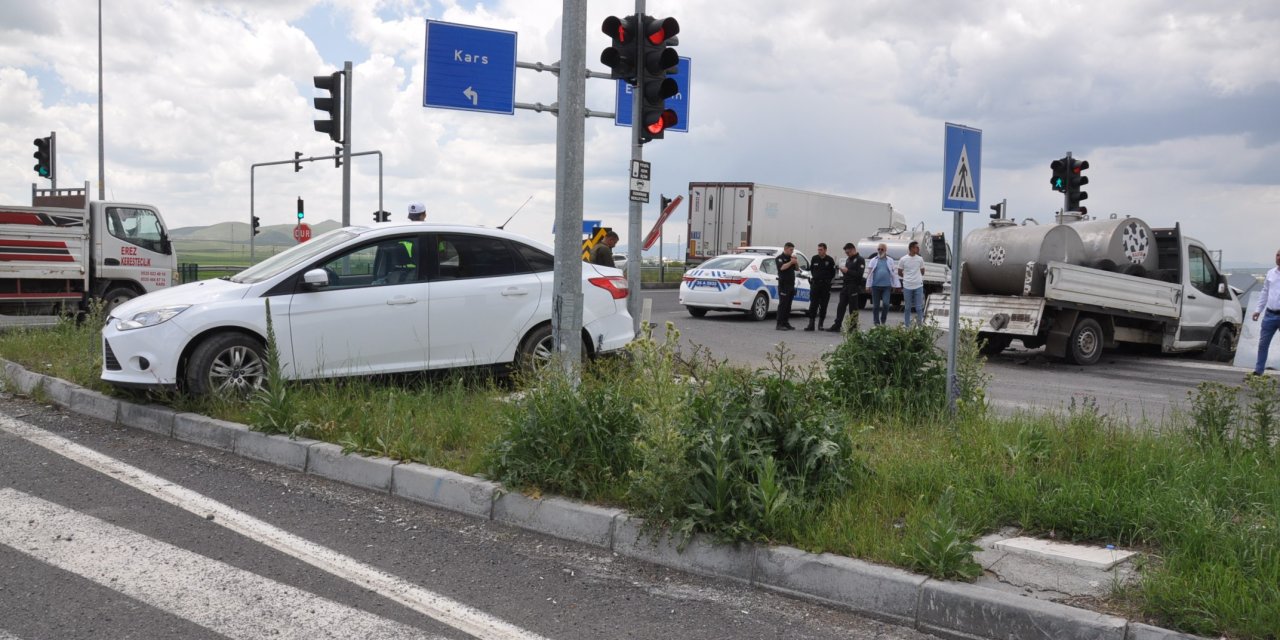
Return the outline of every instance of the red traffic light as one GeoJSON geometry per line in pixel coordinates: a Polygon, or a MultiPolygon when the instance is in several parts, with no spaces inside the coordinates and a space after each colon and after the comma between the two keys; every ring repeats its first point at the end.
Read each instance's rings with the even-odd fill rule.
{"type": "Polygon", "coordinates": [[[650,139],[663,137],[664,131],[678,124],[678,117],[673,110],[667,109],[662,111],[654,122],[646,124],[644,128],[651,137],[650,139]]]}
{"type": "Polygon", "coordinates": [[[668,17],[664,19],[653,19],[646,23],[646,37],[652,44],[657,45],[662,43],[674,37],[679,33],[680,29],[677,19],[668,17]]]}

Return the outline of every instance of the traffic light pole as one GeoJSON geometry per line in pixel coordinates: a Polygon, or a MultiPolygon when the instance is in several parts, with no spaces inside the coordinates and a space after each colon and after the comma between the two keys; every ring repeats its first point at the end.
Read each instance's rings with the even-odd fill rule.
{"type": "Polygon", "coordinates": [[[50,133],[49,157],[50,159],[50,171],[51,189],[56,192],[57,188],[57,174],[56,131],[50,133]]]}
{"type": "Polygon", "coordinates": [[[559,66],[557,100],[557,142],[555,219],[556,225],[553,286],[554,292],[552,315],[553,357],[558,361],[552,366],[559,366],[575,382],[582,357],[582,251],[579,231],[582,226],[584,165],[586,61],[586,0],[563,0],[561,56],[559,66]]]}
{"type": "MultiPolygon", "coordinates": [[[[351,114],[352,94],[352,62],[347,60],[344,64],[343,80],[344,84],[343,109],[343,148],[342,205],[342,223],[344,227],[350,226],[350,218],[351,150],[351,128],[352,118],[351,114]]],[[[380,201],[379,211],[382,208],[380,201]]]]}
{"type": "MultiPolygon", "coordinates": [[[[633,321],[633,330],[639,335],[641,318],[641,278],[640,273],[642,236],[642,203],[633,199],[629,204],[627,266],[627,278],[629,293],[627,300],[627,307],[633,321]]],[[[644,125],[642,118],[642,93],[645,71],[640,49],[638,48],[636,70],[637,75],[635,89],[632,93],[632,144],[631,167],[637,166],[643,159],[643,145],[641,139],[641,132],[644,125]]],[[[645,0],[635,0],[635,13],[638,23],[643,24],[641,17],[645,12],[645,0]]],[[[644,38],[643,27],[639,27],[640,38],[644,38]]],[[[631,176],[630,166],[626,175],[631,176]]]]}
{"type": "Polygon", "coordinates": [[[252,226],[253,220],[256,216],[255,203],[255,172],[257,167],[338,159],[344,159],[344,165],[349,166],[350,157],[370,155],[378,155],[378,209],[383,210],[383,156],[381,150],[351,153],[347,147],[347,153],[307,158],[296,157],[292,160],[257,163],[251,165],[250,188],[251,201],[250,206],[250,258],[252,263],[255,256],[255,241],[252,226]]]}

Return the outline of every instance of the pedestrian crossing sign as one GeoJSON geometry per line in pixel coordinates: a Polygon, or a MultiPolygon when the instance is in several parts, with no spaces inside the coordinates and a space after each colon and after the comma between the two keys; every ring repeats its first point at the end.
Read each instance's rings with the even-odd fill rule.
{"type": "Polygon", "coordinates": [[[977,212],[979,208],[981,151],[981,130],[954,124],[946,123],[945,127],[944,159],[943,210],[977,212]]]}

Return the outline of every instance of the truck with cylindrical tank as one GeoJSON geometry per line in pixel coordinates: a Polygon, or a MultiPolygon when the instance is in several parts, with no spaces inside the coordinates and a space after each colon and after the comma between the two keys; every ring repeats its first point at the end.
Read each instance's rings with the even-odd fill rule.
{"type": "MultiPolygon", "coordinates": [[[[996,355],[1017,339],[1030,349],[1044,347],[1048,355],[1086,366],[1098,362],[1104,350],[1124,344],[1148,345],[1165,353],[1199,352],[1210,360],[1225,361],[1232,357],[1242,320],[1238,301],[1201,242],[1183,235],[1179,226],[1156,229],[1137,217],[1090,219],[1073,213],[1057,216],[1053,224],[1017,224],[1001,217],[967,235],[963,242],[958,318],[978,330],[985,354],[996,355]]],[[[925,315],[945,328],[949,324],[950,295],[930,296],[925,315]]]]}

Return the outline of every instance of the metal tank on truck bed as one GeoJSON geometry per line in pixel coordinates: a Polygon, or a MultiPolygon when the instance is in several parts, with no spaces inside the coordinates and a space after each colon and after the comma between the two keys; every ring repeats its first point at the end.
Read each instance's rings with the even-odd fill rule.
{"type": "Polygon", "coordinates": [[[996,295],[1039,295],[1043,293],[1047,265],[1054,261],[1078,265],[1084,258],[1085,248],[1078,232],[1070,225],[1016,225],[1011,221],[996,220],[988,227],[973,230],[964,239],[965,275],[970,286],[961,290],[967,292],[996,295]]]}
{"type": "Polygon", "coordinates": [[[1147,276],[1158,269],[1158,257],[1155,248],[1155,233],[1145,221],[1135,217],[1120,218],[1114,215],[1110,219],[1074,220],[1066,215],[1060,218],[1079,234],[1085,250],[1081,265],[1138,276],[1147,276]]]}

